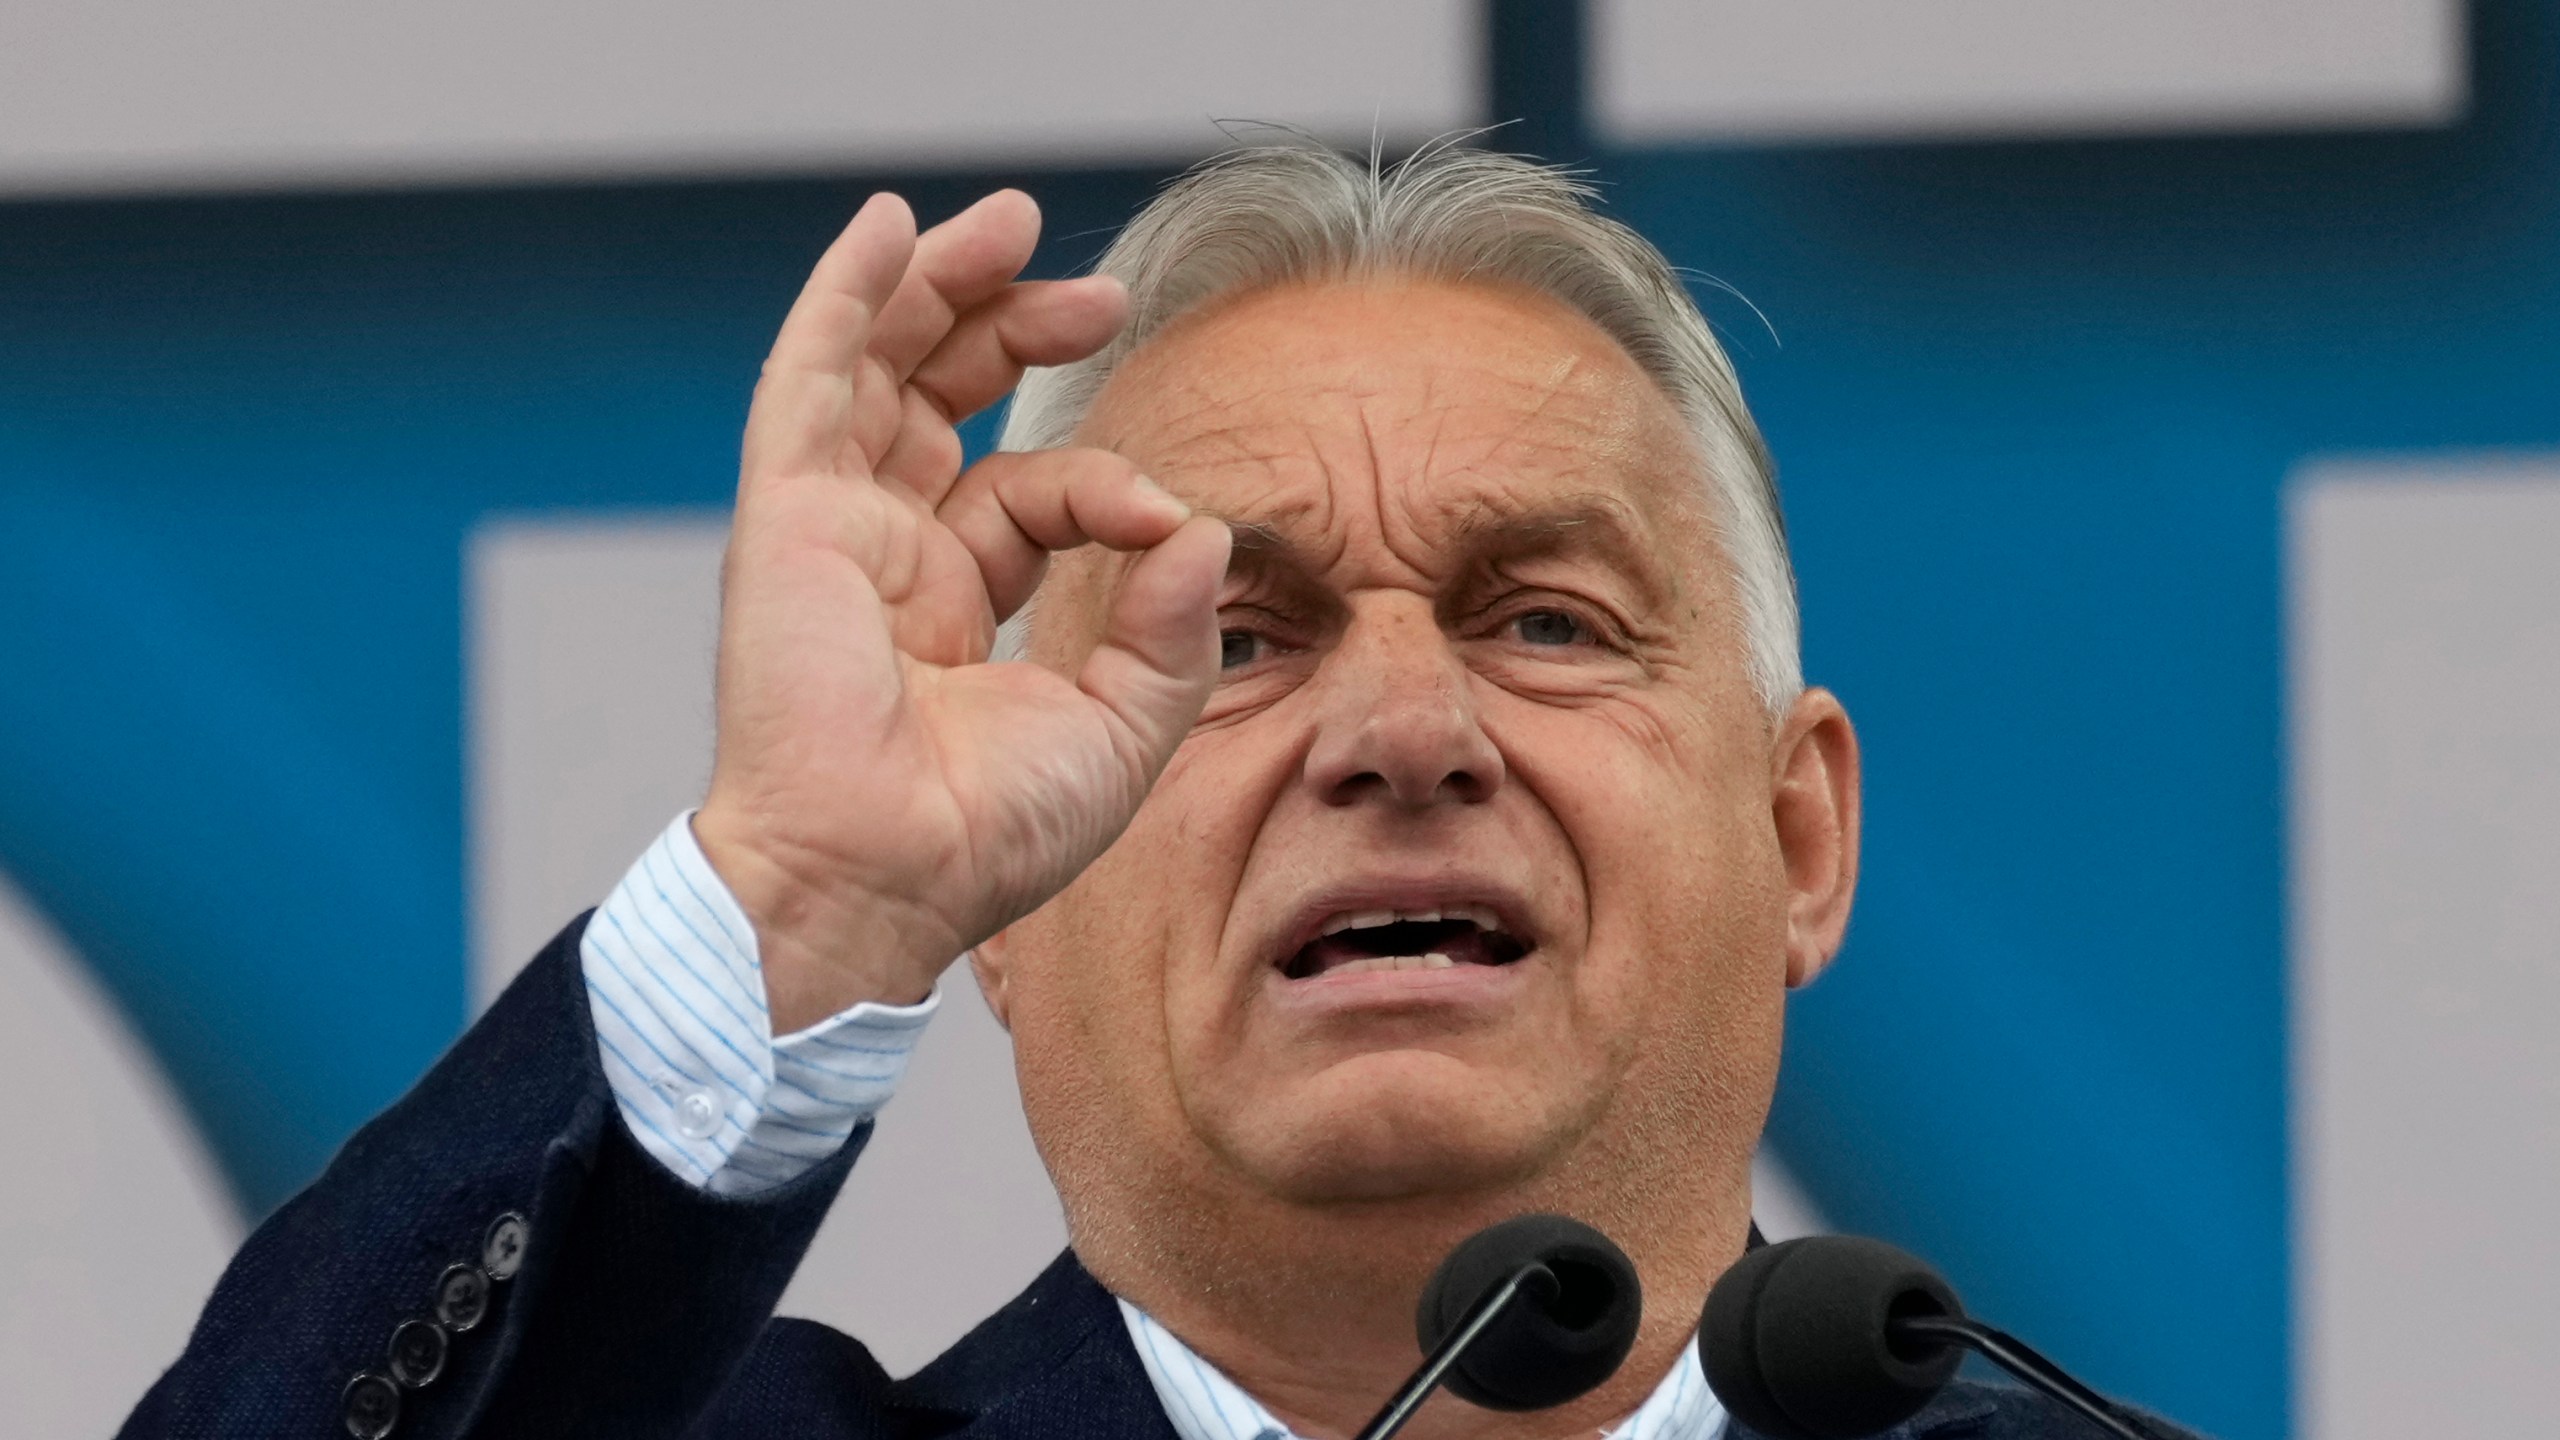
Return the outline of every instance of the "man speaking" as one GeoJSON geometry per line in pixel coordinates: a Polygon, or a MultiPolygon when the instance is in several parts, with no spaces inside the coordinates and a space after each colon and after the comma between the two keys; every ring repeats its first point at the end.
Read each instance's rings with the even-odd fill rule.
{"type": "MultiPolygon", "coordinates": [[[[1692,1339],[1703,1297],[1749,1236],[1749,1167],[1778,1068],[1784,993],[1820,971],[1842,940],[1858,860],[1858,749],[1839,702],[1799,682],[1794,595],[1766,456],[1727,359],[1664,259],[1554,171],[1449,147],[1383,172],[1314,148],[1268,148],[1211,161],[1150,204],[1084,280],[1019,282],[1040,222],[1028,198],[1002,192],[920,236],[900,200],[875,196],[825,254],[782,327],[755,393],[725,573],[714,780],[594,913],[565,931],[438,1066],[242,1247],[183,1356],[128,1422],[128,1435],[1349,1437],[1414,1366],[1416,1295],[1455,1242],[1506,1216],[1552,1211],[1596,1224],[1630,1255],[1645,1286],[1641,1330],[1615,1378],[1565,1407],[1522,1415],[1435,1397],[1409,1436],[1742,1438],[1702,1379],[1692,1339]],[[945,968],[965,956],[1012,1037],[1029,1124],[1063,1202],[1073,1248],[1021,1297],[919,1375],[893,1382],[853,1339],[770,1313],[895,1084],[945,968]],[[954,425],[1021,383],[1001,452],[964,471],[954,425]]],[[[1958,1385],[1907,1434],[2068,1435],[2073,1421],[2019,1393],[1958,1385]]]]}

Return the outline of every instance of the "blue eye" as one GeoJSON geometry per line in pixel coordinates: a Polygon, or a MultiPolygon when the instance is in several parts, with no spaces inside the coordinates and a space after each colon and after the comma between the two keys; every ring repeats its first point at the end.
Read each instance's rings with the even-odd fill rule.
{"type": "Polygon", "coordinates": [[[1234,669],[1249,664],[1260,656],[1261,638],[1250,631],[1231,629],[1221,631],[1221,669],[1234,669]]]}
{"type": "Polygon", "coordinates": [[[1538,610],[1521,615],[1513,622],[1520,639],[1526,643],[1539,646],[1560,646],[1580,643],[1588,638],[1588,629],[1578,618],[1566,612],[1555,610],[1538,610]]]}

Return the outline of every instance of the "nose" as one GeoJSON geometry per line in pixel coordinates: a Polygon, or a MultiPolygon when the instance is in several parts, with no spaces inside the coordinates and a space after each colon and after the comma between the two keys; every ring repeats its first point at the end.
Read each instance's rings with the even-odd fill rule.
{"type": "Polygon", "coordinates": [[[1320,668],[1317,732],[1307,755],[1305,780],[1325,803],[1337,806],[1376,802],[1416,810],[1442,804],[1479,804],[1491,798],[1504,782],[1506,766],[1473,705],[1466,670],[1422,596],[1392,596],[1354,607],[1351,622],[1320,668]]]}

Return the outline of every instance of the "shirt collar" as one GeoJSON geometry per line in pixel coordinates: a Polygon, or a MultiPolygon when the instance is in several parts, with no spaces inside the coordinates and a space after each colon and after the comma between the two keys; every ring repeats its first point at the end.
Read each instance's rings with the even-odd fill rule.
{"type": "MultiPolygon", "coordinates": [[[[1136,1351],[1179,1440],[1299,1440],[1292,1432],[1236,1384],[1136,1306],[1119,1299],[1118,1306],[1136,1351]]],[[[1716,1440],[1724,1428],[1725,1412],[1705,1380],[1693,1338],[1655,1390],[1625,1421],[1601,1433],[1609,1440],[1716,1440]]]]}

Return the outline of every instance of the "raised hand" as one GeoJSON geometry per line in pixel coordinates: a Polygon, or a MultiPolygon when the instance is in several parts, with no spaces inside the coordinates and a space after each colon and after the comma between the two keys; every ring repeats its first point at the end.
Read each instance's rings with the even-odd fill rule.
{"type": "Polygon", "coordinates": [[[1218,668],[1214,602],[1228,552],[1225,526],[1189,510],[1109,452],[1079,449],[992,456],[963,473],[955,423],[1005,395],[1027,366],[1060,364],[1096,352],[1125,323],[1126,295],[1116,281],[1018,282],[1040,226],[1028,196],[996,193],[921,237],[898,197],[875,195],[822,258],[784,322],[755,391],[724,578],[714,775],[694,832],[756,926],[777,1035],[865,999],[913,1002],[957,956],[1059,891],[1120,834],[1205,700],[1218,668]],[[1097,644],[1072,680],[1026,662],[988,662],[996,625],[1030,597],[1052,552],[1090,543],[1142,553],[1120,583],[1097,644]]]}

